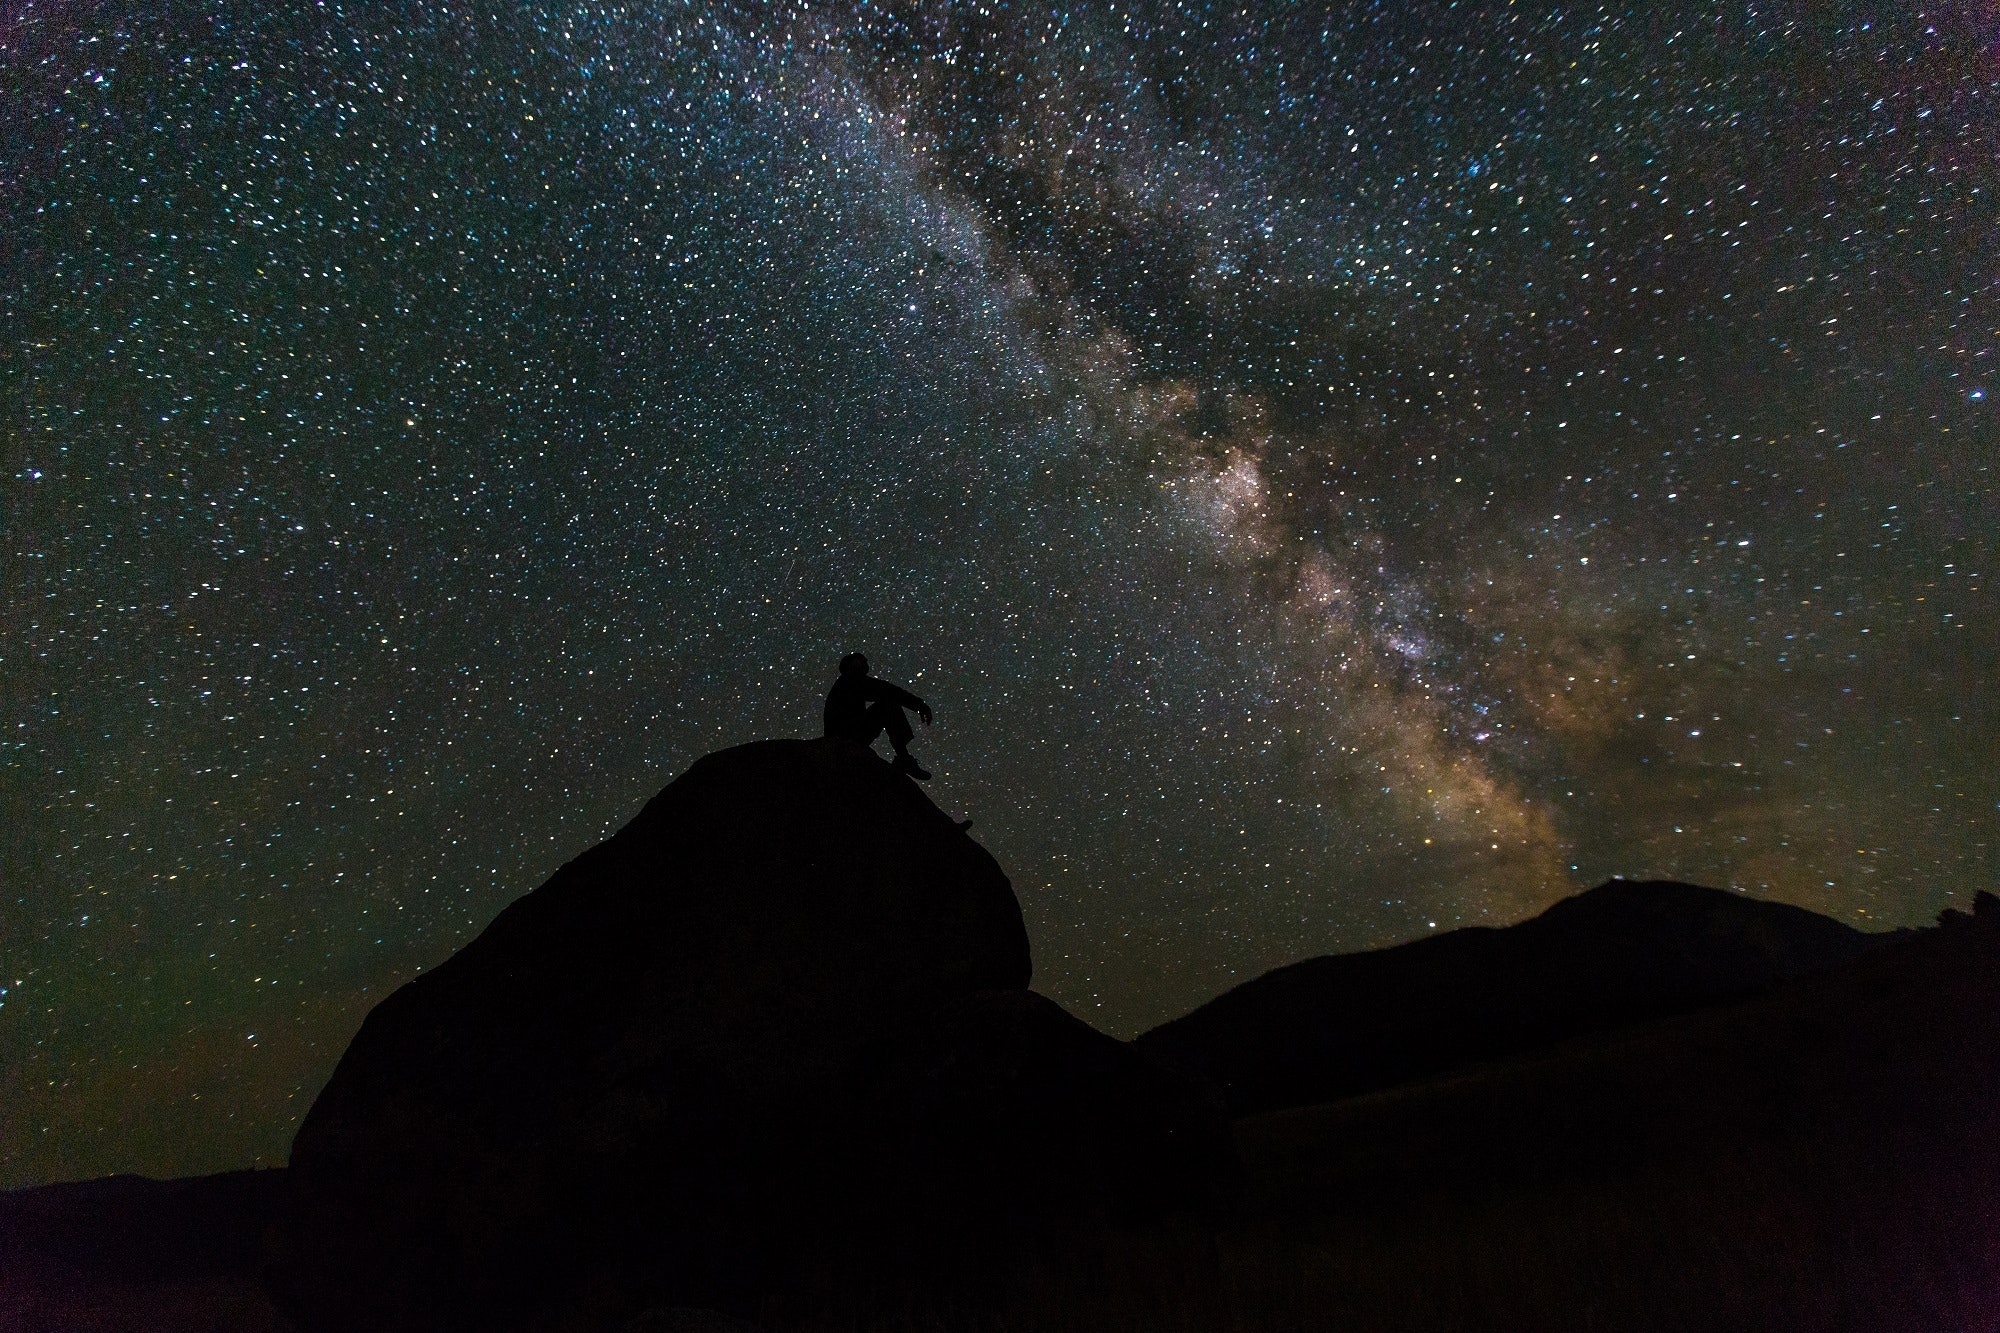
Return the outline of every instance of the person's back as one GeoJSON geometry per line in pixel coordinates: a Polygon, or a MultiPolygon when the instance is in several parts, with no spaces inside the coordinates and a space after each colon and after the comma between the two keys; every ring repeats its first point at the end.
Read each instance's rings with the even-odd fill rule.
{"type": "Polygon", "coordinates": [[[828,692],[823,712],[823,735],[871,746],[875,737],[887,732],[896,753],[895,768],[918,780],[928,780],[930,774],[919,766],[906,748],[914,733],[903,713],[904,708],[915,710],[926,727],[932,723],[932,711],[922,699],[894,684],[869,676],[867,659],[859,653],[850,653],[840,661],[840,675],[828,692]]]}
{"type": "Polygon", "coordinates": [[[825,735],[858,741],[863,744],[869,744],[880,729],[868,731],[867,707],[872,700],[868,686],[874,682],[865,675],[842,673],[827,693],[823,717],[825,735]]]}

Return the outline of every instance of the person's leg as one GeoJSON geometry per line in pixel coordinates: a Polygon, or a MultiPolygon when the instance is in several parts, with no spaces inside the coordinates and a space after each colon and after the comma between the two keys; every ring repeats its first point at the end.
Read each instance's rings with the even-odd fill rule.
{"type": "Polygon", "coordinates": [[[843,728],[828,731],[826,736],[865,747],[871,746],[875,738],[882,734],[883,728],[879,721],[864,716],[849,720],[843,728]]]}
{"type": "Polygon", "coordinates": [[[876,705],[884,711],[883,726],[894,749],[899,754],[907,753],[907,747],[913,736],[913,730],[903,709],[894,705],[885,703],[876,705]]]}
{"type": "MultiPolygon", "coordinates": [[[[865,745],[871,745],[876,738],[887,732],[899,752],[903,743],[896,739],[896,724],[901,721],[900,711],[883,702],[878,701],[867,706],[859,717],[855,738],[865,745]]],[[[910,733],[905,723],[902,733],[906,741],[910,733]]]]}
{"type": "Polygon", "coordinates": [[[907,747],[914,733],[901,707],[879,701],[867,710],[871,726],[879,724],[888,735],[896,754],[895,765],[898,771],[918,780],[927,780],[930,776],[909,753],[907,747]]]}

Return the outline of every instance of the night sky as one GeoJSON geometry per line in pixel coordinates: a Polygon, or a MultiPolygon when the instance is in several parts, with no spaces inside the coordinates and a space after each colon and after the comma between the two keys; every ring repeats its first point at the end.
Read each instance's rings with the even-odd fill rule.
{"type": "Polygon", "coordinates": [[[0,590],[0,1184],[274,1164],[366,1009],[599,838],[704,751],[765,736],[813,734],[837,656],[854,647],[934,703],[930,793],[1000,858],[1024,903],[1041,989],[1114,1035],[1130,1035],[1280,962],[1521,917],[1612,875],[1677,877],[1804,905],[1868,929],[1920,924],[1997,880],[2000,624],[1989,585],[2000,518],[2000,11],[1979,0],[1914,13],[1911,3],[1044,3],[166,3],[0,2],[0,590]]]}

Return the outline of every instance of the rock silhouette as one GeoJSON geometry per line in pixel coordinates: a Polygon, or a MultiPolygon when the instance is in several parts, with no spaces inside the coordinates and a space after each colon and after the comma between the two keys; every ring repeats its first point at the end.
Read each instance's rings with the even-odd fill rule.
{"type": "Polygon", "coordinates": [[[1504,928],[1470,927],[1384,950],[1312,959],[1267,973],[1136,1039],[1140,1048],[1165,1063],[1209,1077],[1223,1089],[1235,1114],[1325,1102],[1770,989],[1780,983],[1853,958],[1894,937],[1857,931],[1805,909],[1677,882],[1615,880],[1558,903],[1532,920],[1504,928]]]}
{"type": "Polygon", "coordinates": [[[653,1307],[701,1307],[746,1314],[786,1275],[892,1249],[917,1266],[993,1245],[999,1230],[1054,1216],[1116,1219],[1203,1201],[1227,1178],[1227,1132],[1214,1096],[1027,992],[1031,961],[1019,907],[998,864],[912,785],[861,745],[832,740],[760,742],[705,757],[614,836],[568,864],[440,967],[396,991],[369,1016],[295,1138],[288,1219],[277,1229],[267,1281],[292,1317],[314,1329],[610,1327],[653,1307]]]}
{"type": "MultiPolygon", "coordinates": [[[[2000,900],[1978,893],[1971,912],[1946,911],[1938,929],[1871,937],[1860,955],[1813,968],[1819,946],[1854,942],[1780,913],[1776,934],[1746,956],[1810,971],[1664,1018],[1643,1019],[1359,1096],[1237,1118],[1230,1130],[1242,1166],[1228,1207],[1133,1226],[1215,1170],[1199,1092],[1022,988],[969,989],[899,1023],[842,1102],[798,1092],[790,1126],[841,1125],[796,1151],[783,1139],[750,1143],[800,1175],[726,1156],[714,1179],[740,1181],[806,1233],[785,1250],[753,1216],[735,1216],[736,1239],[763,1245],[756,1298],[699,1295],[647,1268],[711,1215],[662,1168],[628,1145],[639,1185],[591,1199],[603,1216],[557,1214],[581,1239],[535,1233],[503,1283],[471,1262],[479,1230],[454,1210],[479,1204],[481,1171],[545,1172],[546,1145],[519,1144],[474,1164],[359,1187],[331,1214],[323,1185],[294,1197],[278,1270],[306,1327],[495,1327],[623,1333],[993,1333],[1189,1333],[1477,1328],[1495,1333],[1725,1333],[1761,1327],[1806,1333],[1913,1333],[1996,1327],[2000,1276],[2000,900]],[[410,1247],[398,1269],[339,1229],[383,1224],[410,1247]],[[1057,1242],[1029,1266],[1009,1262],[1008,1241],[1027,1231],[1057,1242]],[[393,1214],[404,1206],[437,1225],[427,1234],[393,1214]],[[521,1294],[522,1308],[495,1308],[499,1289],[521,1294]]],[[[0,1195],[0,1328],[299,1333],[257,1291],[246,1261],[289,1173],[269,1171],[182,1181],[93,1181],[0,1195]]],[[[1707,911],[1701,890],[1585,894],[1564,914],[1582,921],[1644,909],[1673,915],[1689,949],[1709,937],[1725,955],[1753,930],[1726,904],[1710,936],[1686,932],[1707,911]]],[[[596,1114],[537,1113],[588,1129],[596,1114]]],[[[663,1151],[670,1165],[696,1146],[683,1137],[663,1151]]],[[[380,1173],[366,1151],[348,1163],[380,1173]]]]}
{"type": "Polygon", "coordinates": [[[619,1333],[765,1333],[759,1326],[716,1311],[685,1307],[663,1307],[648,1311],[625,1325],[619,1333]]]}

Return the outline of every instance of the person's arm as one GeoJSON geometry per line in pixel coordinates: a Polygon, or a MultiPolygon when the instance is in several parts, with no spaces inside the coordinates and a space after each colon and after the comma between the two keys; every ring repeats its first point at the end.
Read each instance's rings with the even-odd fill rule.
{"type": "Polygon", "coordinates": [[[879,696],[899,706],[916,712],[925,726],[932,724],[932,711],[927,703],[910,691],[879,678],[871,678],[871,682],[879,687],[879,696]]]}

